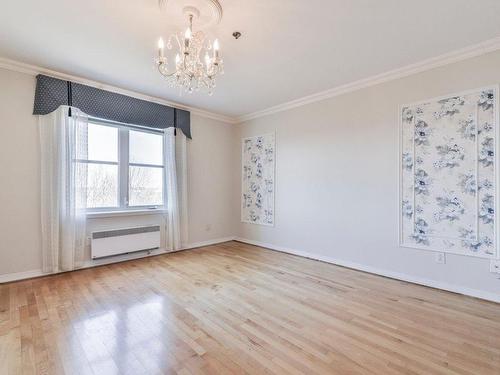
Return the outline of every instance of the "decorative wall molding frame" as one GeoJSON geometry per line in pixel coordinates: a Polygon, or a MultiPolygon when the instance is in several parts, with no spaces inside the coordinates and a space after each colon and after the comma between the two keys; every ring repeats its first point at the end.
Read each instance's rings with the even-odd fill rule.
{"type": "Polygon", "coordinates": [[[274,226],[275,220],[275,198],[276,172],[276,133],[269,133],[260,135],[242,138],[241,192],[241,222],[246,223],[268,226],[274,226]]]}
{"type": "Polygon", "coordinates": [[[120,88],[115,86],[105,84],[100,82],[87,79],[74,75],[62,73],[41,67],[20,62],[0,57],[0,68],[26,74],[35,76],[41,74],[51,76],[58,79],[67,80],[97,88],[117,93],[152,102],[173,107],[191,112],[192,114],[231,124],[235,124],[238,122],[235,118],[208,111],[155,97],[150,96],[137,92],[120,88]]]}
{"type": "Polygon", "coordinates": [[[498,84],[446,95],[399,106],[399,152],[398,156],[399,196],[399,246],[491,259],[498,258],[498,243],[499,223],[496,216],[499,211],[497,173],[498,165],[500,161],[497,146],[499,120],[498,113],[498,84]]]}
{"type": "MultiPolygon", "coordinates": [[[[75,271],[90,268],[138,259],[166,254],[203,247],[227,242],[235,240],[236,237],[225,237],[216,239],[193,243],[189,244],[181,249],[174,251],[167,251],[163,248],[157,249],[150,252],[144,251],[135,253],[119,255],[117,256],[93,260],[87,260],[84,262],[82,267],[75,271]]],[[[34,278],[44,276],[48,276],[65,272],[47,273],[43,273],[41,269],[20,272],[0,275],[0,284],[34,278]]],[[[74,272],[72,271],[65,271],[68,272],[74,272]]]]}
{"type": "Polygon", "coordinates": [[[358,263],[310,253],[299,250],[239,237],[235,237],[235,241],[266,248],[272,250],[307,258],[332,264],[385,277],[425,286],[481,299],[493,302],[500,303],[500,294],[469,288],[425,278],[417,277],[397,272],[382,269],[358,263]]]}
{"type": "Polygon", "coordinates": [[[486,41],[428,59],[396,69],[349,83],[307,96],[284,103],[262,110],[237,117],[237,123],[242,123],[254,119],[270,115],[288,110],[348,93],[394,80],[440,67],[496,51],[500,49],[500,36],[486,41]]]}

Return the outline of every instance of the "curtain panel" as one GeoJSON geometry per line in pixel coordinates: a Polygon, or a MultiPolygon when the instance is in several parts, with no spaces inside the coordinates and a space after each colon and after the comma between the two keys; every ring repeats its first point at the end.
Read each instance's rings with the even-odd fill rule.
{"type": "Polygon", "coordinates": [[[38,74],[37,79],[33,115],[45,115],[54,111],[62,105],[67,105],[75,107],[90,116],[124,123],[159,129],[174,127],[180,129],[187,137],[191,139],[190,120],[190,112],[108,91],[89,86],[38,74]]]}
{"type": "Polygon", "coordinates": [[[42,261],[43,271],[49,273],[72,270],[81,266],[84,252],[86,231],[86,219],[85,210],[87,194],[87,164],[74,162],[78,159],[86,159],[87,151],[87,132],[88,120],[87,116],[76,108],[72,108],[72,117],[68,116],[69,107],[63,106],[48,115],[38,117],[39,125],[41,159],[41,218],[42,240],[42,261]]]}
{"type": "Polygon", "coordinates": [[[188,237],[187,196],[187,176],[186,153],[186,137],[182,134],[174,135],[174,129],[170,128],[164,130],[164,159],[165,171],[166,207],[165,219],[166,225],[166,249],[171,251],[181,249],[187,245],[188,237]]]}

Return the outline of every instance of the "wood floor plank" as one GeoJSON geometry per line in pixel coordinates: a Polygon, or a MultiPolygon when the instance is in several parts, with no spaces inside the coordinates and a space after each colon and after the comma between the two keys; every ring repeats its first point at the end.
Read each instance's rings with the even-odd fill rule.
{"type": "Polygon", "coordinates": [[[403,282],[236,242],[230,242],[198,249],[153,257],[35,279],[0,285],[0,374],[328,374],[500,374],[500,305],[481,300],[403,282]]]}

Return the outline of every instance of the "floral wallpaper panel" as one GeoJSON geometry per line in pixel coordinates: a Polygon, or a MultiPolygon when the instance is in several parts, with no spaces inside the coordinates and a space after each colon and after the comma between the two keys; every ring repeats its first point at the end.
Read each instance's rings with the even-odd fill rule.
{"type": "Polygon", "coordinates": [[[400,232],[401,244],[405,246],[494,259],[497,255],[496,206],[496,182],[497,118],[497,100],[498,90],[494,88],[486,88],[464,94],[453,95],[412,105],[404,106],[401,111],[401,182],[401,221],[400,232]]]}
{"type": "Polygon", "coordinates": [[[242,139],[242,222],[258,224],[271,226],[274,225],[274,206],[275,184],[275,134],[264,135],[242,139]]]}

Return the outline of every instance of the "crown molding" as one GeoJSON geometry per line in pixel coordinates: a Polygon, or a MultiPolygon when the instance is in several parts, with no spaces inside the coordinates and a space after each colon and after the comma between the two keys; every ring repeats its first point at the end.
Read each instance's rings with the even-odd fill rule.
{"type": "Polygon", "coordinates": [[[237,123],[237,119],[235,118],[189,106],[144,94],[95,81],[69,74],[59,72],[42,67],[36,66],[5,58],[0,57],[0,68],[31,75],[35,75],[42,74],[65,80],[70,80],[74,82],[117,93],[148,101],[181,109],[188,111],[195,115],[228,123],[233,124],[237,123]]]}
{"type": "Polygon", "coordinates": [[[443,66],[496,51],[500,49],[500,36],[483,42],[428,59],[400,68],[343,85],[284,103],[262,110],[237,117],[237,122],[240,123],[250,120],[266,116],[327,99],[358,90],[415,74],[443,66]]]}
{"type": "Polygon", "coordinates": [[[150,96],[144,94],[76,76],[55,71],[49,69],[20,62],[0,57],[0,68],[32,75],[43,74],[62,79],[68,80],[145,100],[186,110],[193,114],[231,124],[237,124],[258,118],[281,112],[351,92],[408,76],[496,51],[500,49],[500,36],[483,42],[428,59],[396,69],[310,95],[261,110],[237,117],[228,116],[208,111],[159,98],[150,96]]]}

